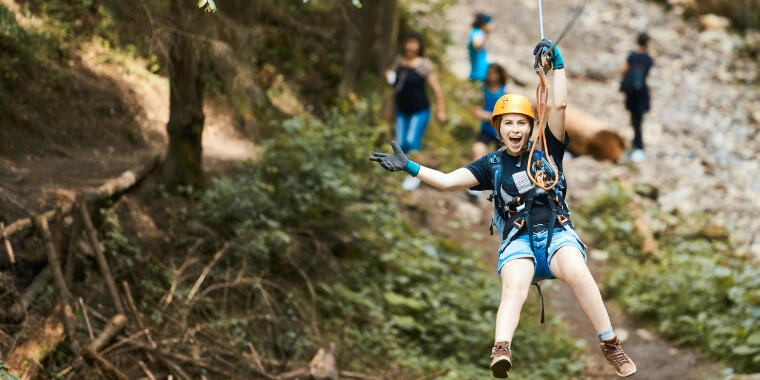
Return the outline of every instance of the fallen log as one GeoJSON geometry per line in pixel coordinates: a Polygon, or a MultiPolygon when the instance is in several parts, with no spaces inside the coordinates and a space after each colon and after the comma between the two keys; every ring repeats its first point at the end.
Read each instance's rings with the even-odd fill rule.
{"type": "Polygon", "coordinates": [[[41,292],[50,281],[52,278],[52,271],[49,265],[40,271],[31,284],[26,287],[20,295],[18,299],[11,307],[8,312],[3,316],[3,320],[14,323],[17,323],[24,319],[27,309],[39,292],[41,292]]]}
{"type": "MultiPolygon", "coordinates": [[[[137,184],[157,165],[160,160],[160,155],[154,154],[149,157],[138,164],[135,168],[127,170],[117,177],[108,180],[95,189],[82,191],[82,193],[88,202],[98,202],[113,197],[129,190],[137,184]]],[[[23,218],[8,225],[5,229],[5,233],[8,238],[15,234],[31,228],[33,224],[32,218],[23,218]]],[[[60,206],[62,213],[67,214],[71,212],[75,202],[69,202],[60,206]]],[[[49,210],[40,214],[48,220],[55,216],[57,210],[49,210]]]]}
{"type": "Polygon", "coordinates": [[[567,133],[571,136],[568,149],[573,153],[579,155],[589,155],[598,160],[609,160],[616,163],[620,158],[625,148],[625,143],[620,135],[606,127],[603,122],[589,114],[575,107],[568,106],[566,110],[566,116],[565,125],[567,133]]]}
{"type": "Polygon", "coordinates": [[[8,366],[11,373],[23,379],[28,377],[39,367],[39,363],[51,353],[55,350],[57,346],[65,340],[66,336],[64,324],[61,315],[62,308],[60,304],[55,307],[51,314],[46,318],[42,324],[30,329],[30,333],[24,342],[13,349],[4,360],[4,364],[8,366]]]}

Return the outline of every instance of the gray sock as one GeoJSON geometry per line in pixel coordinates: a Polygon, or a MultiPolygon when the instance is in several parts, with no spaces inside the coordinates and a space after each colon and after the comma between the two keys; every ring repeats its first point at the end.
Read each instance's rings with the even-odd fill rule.
{"type": "Polygon", "coordinates": [[[604,341],[609,340],[615,337],[614,331],[611,327],[610,329],[602,332],[598,332],[598,337],[600,341],[604,341]]]}

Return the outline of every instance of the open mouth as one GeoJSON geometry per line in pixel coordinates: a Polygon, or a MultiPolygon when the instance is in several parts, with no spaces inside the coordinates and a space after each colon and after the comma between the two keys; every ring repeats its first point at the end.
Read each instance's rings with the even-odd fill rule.
{"type": "Polygon", "coordinates": [[[508,139],[511,145],[515,146],[519,146],[520,145],[522,140],[522,136],[513,136],[515,135],[511,136],[508,139]]]}

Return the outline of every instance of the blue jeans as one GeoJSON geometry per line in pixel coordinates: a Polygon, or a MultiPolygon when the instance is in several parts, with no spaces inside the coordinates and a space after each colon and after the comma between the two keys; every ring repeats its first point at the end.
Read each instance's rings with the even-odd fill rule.
{"type": "Polygon", "coordinates": [[[422,138],[427,127],[431,112],[429,108],[412,114],[405,114],[401,112],[398,112],[396,118],[396,139],[399,143],[404,153],[420,150],[422,138]]]}
{"type": "Polygon", "coordinates": [[[534,249],[531,249],[528,233],[520,235],[508,243],[505,239],[499,247],[498,256],[497,272],[500,276],[500,271],[503,265],[508,261],[520,258],[530,258],[533,260],[535,267],[533,282],[542,280],[555,278],[550,269],[549,265],[553,256],[556,251],[565,246],[570,245],[576,247],[582,254],[585,262],[586,258],[585,244],[583,244],[575,231],[571,229],[569,231],[563,228],[554,228],[550,246],[548,250],[548,258],[546,255],[546,244],[548,235],[548,231],[544,229],[533,233],[533,237],[534,249]]]}

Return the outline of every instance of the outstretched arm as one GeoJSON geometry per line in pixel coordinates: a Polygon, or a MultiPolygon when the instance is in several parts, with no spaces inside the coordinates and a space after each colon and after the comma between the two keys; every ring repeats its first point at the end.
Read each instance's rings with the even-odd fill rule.
{"type": "Polygon", "coordinates": [[[456,170],[450,173],[444,173],[437,170],[421,166],[407,158],[396,141],[392,141],[392,146],[395,154],[378,153],[376,151],[370,159],[377,162],[385,169],[391,171],[399,171],[403,170],[413,176],[417,176],[421,180],[427,184],[442,190],[452,190],[469,188],[480,184],[475,177],[469,170],[462,168],[456,170]]]}
{"type": "Polygon", "coordinates": [[[463,190],[478,185],[479,183],[473,174],[467,168],[460,168],[448,173],[444,173],[440,171],[422,166],[421,165],[417,177],[427,184],[441,190],[463,190]]]}

